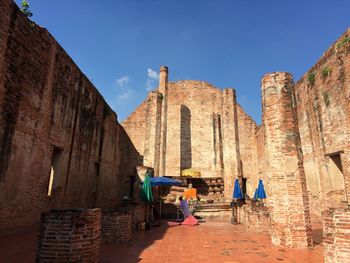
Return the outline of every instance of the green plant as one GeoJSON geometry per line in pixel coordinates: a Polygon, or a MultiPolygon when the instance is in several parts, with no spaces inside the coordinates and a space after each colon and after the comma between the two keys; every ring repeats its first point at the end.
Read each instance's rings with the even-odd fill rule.
{"type": "Polygon", "coordinates": [[[327,66],[323,68],[322,71],[322,77],[325,79],[326,78],[331,74],[332,70],[328,67],[327,66]]]}
{"type": "Polygon", "coordinates": [[[33,13],[29,10],[30,6],[29,8],[29,2],[25,0],[23,0],[22,3],[21,12],[27,17],[32,17],[33,13]]]}
{"type": "Polygon", "coordinates": [[[312,72],[308,74],[308,83],[312,86],[313,86],[315,82],[316,74],[313,72],[312,72]]]}
{"type": "Polygon", "coordinates": [[[324,92],[322,93],[323,97],[326,107],[328,107],[330,104],[330,98],[328,92],[324,92]]]}
{"type": "Polygon", "coordinates": [[[346,35],[345,35],[343,39],[337,44],[337,48],[340,48],[349,43],[350,43],[350,37],[346,35]]]}

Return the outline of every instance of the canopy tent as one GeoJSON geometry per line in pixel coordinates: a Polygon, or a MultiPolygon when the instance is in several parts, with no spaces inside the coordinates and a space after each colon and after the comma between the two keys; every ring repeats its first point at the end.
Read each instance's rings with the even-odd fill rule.
{"type": "Polygon", "coordinates": [[[243,195],[240,187],[238,179],[235,180],[233,195],[233,198],[238,199],[243,199],[243,195]]]}
{"type": "MultiPolygon", "coordinates": [[[[179,185],[182,183],[180,182],[175,180],[167,177],[162,176],[158,177],[149,178],[147,174],[146,177],[147,178],[149,179],[149,188],[157,186],[168,186],[179,185]]],[[[159,205],[161,206],[159,207],[160,217],[161,219],[161,209],[162,211],[161,203],[161,199],[159,205]]],[[[146,182],[146,178],[145,180],[142,188],[143,189],[146,182]]],[[[152,197],[152,202],[153,200],[153,195],[152,197]]],[[[150,190],[151,192],[152,194],[152,190],[150,190]]]]}
{"type": "Polygon", "coordinates": [[[182,183],[180,182],[167,177],[162,176],[160,177],[155,177],[150,179],[152,188],[153,187],[156,186],[166,186],[179,185],[182,183]]]}

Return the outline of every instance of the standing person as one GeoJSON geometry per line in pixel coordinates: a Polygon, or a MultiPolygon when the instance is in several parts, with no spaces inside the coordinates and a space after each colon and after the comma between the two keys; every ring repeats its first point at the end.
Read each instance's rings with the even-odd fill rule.
{"type": "Polygon", "coordinates": [[[189,210],[188,204],[186,199],[185,201],[182,197],[181,195],[179,199],[180,203],[180,208],[182,211],[184,215],[184,219],[185,219],[190,215],[189,210]]]}

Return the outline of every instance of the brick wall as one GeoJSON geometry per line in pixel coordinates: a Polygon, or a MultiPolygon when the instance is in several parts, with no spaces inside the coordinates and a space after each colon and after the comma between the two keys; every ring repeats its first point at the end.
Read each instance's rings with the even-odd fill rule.
{"type": "Polygon", "coordinates": [[[31,24],[11,0],[0,0],[0,231],[4,231],[27,226],[39,221],[41,212],[54,208],[67,207],[113,207],[119,203],[129,176],[134,174],[134,167],[140,158],[127,135],[117,121],[117,117],[93,85],[46,29],[31,24]],[[56,164],[52,191],[52,195],[48,196],[49,177],[54,159],[56,164]]]}
{"type": "Polygon", "coordinates": [[[350,209],[339,209],[331,208],[323,212],[324,221],[323,228],[323,240],[325,263],[337,263],[350,262],[350,209]]]}
{"type": "Polygon", "coordinates": [[[101,209],[83,209],[63,210],[51,210],[50,212],[42,214],[41,220],[39,240],[39,243],[36,262],[99,262],[100,247],[101,239],[101,209]]]}
{"type": "Polygon", "coordinates": [[[295,87],[298,106],[298,112],[299,128],[304,159],[304,164],[309,194],[314,204],[311,209],[315,219],[320,218],[321,212],[329,207],[341,207],[349,203],[350,187],[349,161],[350,151],[350,106],[349,102],[350,96],[350,43],[345,41],[347,37],[350,37],[350,30],[348,29],[322,56],[318,62],[296,83],[295,87]],[[340,172],[337,166],[341,166],[342,172],[340,172]],[[340,160],[336,165],[336,159],[340,160]]]}
{"type": "Polygon", "coordinates": [[[117,210],[102,210],[102,239],[104,243],[122,243],[130,241],[131,237],[132,227],[132,218],[130,214],[124,213],[117,210]]]}

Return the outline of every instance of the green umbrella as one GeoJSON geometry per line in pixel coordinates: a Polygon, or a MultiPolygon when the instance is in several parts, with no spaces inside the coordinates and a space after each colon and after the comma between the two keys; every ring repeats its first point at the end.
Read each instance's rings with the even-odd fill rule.
{"type": "Polygon", "coordinates": [[[151,183],[150,178],[147,172],[143,184],[141,191],[141,199],[145,202],[149,203],[153,202],[153,197],[151,183]]]}

